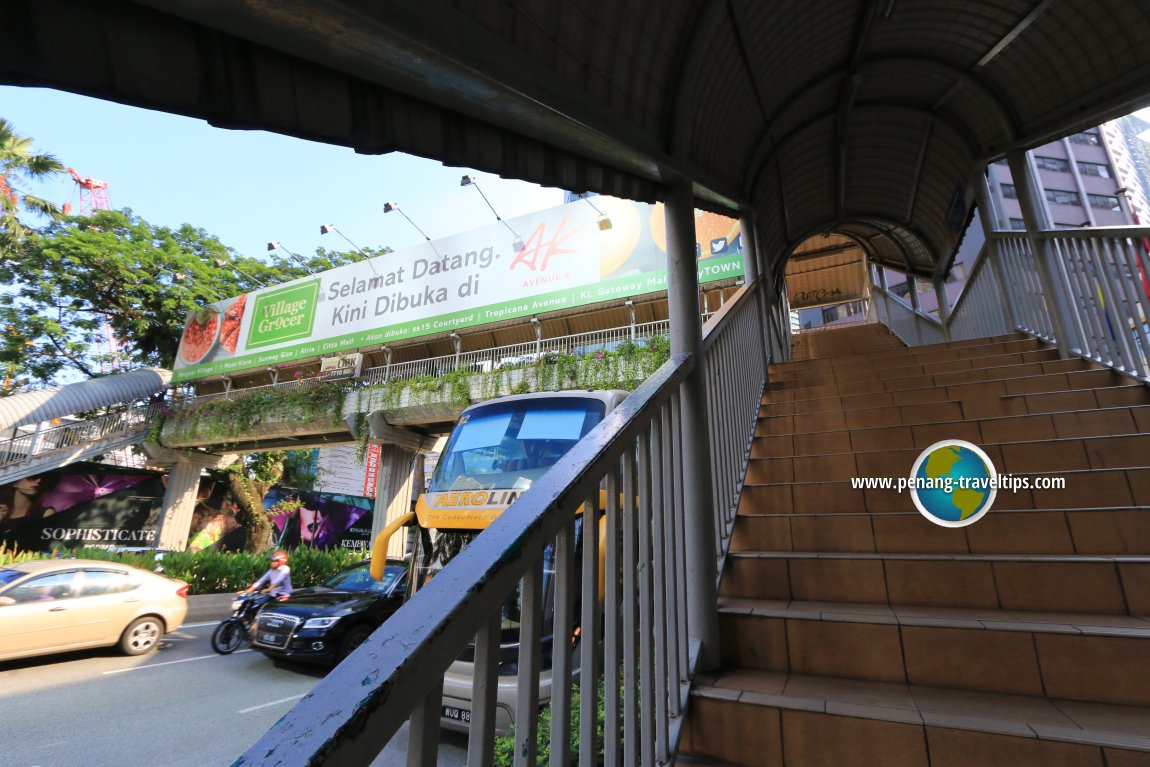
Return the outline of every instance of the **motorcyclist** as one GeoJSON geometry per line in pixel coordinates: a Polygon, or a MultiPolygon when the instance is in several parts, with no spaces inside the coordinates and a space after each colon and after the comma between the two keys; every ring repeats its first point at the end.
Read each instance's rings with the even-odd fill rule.
{"type": "Polygon", "coordinates": [[[263,602],[273,599],[284,601],[289,597],[293,589],[291,581],[290,570],[287,564],[288,556],[285,551],[276,551],[272,556],[269,569],[254,583],[248,588],[237,592],[241,594],[249,594],[262,589],[266,598],[263,602]]]}

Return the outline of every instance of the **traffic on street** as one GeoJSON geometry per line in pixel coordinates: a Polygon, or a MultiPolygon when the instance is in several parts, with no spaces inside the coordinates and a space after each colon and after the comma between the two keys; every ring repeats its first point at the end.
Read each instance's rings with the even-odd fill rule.
{"type": "MultiPolygon", "coordinates": [[[[315,686],[326,672],[326,668],[274,661],[246,646],[229,655],[214,654],[208,640],[218,621],[192,622],[165,636],[155,652],[128,657],[111,649],[97,649],[0,662],[0,765],[7,767],[115,767],[128,764],[174,767],[226,767],[315,686]]],[[[443,731],[439,764],[464,765],[466,756],[466,736],[443,731]]],[[[405,729],[372,764],[378,767],[403,763],[406,747],[405,729]]]]}

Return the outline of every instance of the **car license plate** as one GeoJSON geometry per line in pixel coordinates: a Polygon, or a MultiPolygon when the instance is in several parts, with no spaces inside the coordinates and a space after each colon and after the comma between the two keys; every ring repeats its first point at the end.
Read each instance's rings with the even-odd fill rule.
{"type": "Polygon", "coordinates": [[[468,710],[450,706],[442,706],[442,717],[469,724],[471,720],[471,712],[468,710]]]}
{"type": "Polygon", "coordinates": [[[275,635],[266,633],[262,635],[262,640],[266,642],[272,643],[276,642],[279,638],[275,635]]]}

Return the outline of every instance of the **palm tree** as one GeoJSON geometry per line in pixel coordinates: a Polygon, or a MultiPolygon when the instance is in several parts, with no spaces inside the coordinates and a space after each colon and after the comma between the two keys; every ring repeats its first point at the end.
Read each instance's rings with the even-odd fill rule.
{"type": "Polygon", "coordinates": [[[8,256],[15,252],[18,245],[29,233],[29,228],[17,217],[21,209],[29,213],[58,218],[64,216],[59,207],[50,202],[26,193],[19,185],[24,182],[44,178],[63,171],[64,167],[54,156],[46,154],[34,154],[32,146],[32,139],[18,135],[7,120],[0,118],[0,257],[8,256]]]}

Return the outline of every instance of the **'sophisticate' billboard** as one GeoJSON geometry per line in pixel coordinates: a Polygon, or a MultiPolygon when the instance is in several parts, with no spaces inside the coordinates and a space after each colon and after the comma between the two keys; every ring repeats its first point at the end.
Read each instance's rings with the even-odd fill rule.
{"type": "MultiPolygon", "coordinates": [[[[667,262],[663,206],[595,196],[593,207],[583,200],[408,249],[373,258],[209,305],[189,315],[174,367],[174,381],[188,380],[407,340],[413,338],[666,290],[667,262]]],[[[744,274],[738,221],[708,213],[696,213],[700,283],[735,278],[744,274]]]]}

